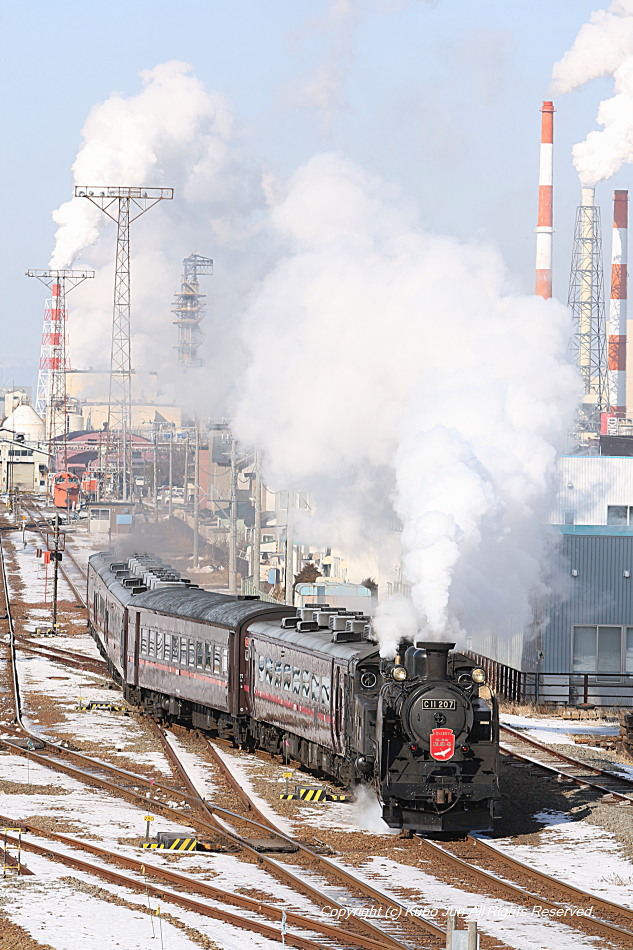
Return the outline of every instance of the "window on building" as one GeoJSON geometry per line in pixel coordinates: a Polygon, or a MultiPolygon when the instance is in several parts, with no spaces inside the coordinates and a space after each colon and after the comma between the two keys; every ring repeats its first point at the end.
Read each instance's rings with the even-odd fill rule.
{"type": "Polygon", "coordinates": [[[575,514],[576,514],[575,510],[564,510],[564,525],[575,525],[575,514]]]}
{"type": "Polygon", "coordinates": [[[607,507],[607,524],[615,526],[633,526],[633,506],[619,505],[611,505],[607,507]]]}
{"type": "Polygon", "coordinates": [[[629,637],[629,631],[633,629],[616,626],[577,626],[573,628],[572,668],[575,673],[620,673],[623,669],[628,670],[629,661],[633,671],[633,635],[629,637]]]}

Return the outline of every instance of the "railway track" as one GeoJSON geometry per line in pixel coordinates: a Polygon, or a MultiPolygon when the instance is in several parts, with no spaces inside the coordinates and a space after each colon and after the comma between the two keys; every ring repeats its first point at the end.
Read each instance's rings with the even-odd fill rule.
{"type": "MultiPolygon", "coordinates": [[[[59,568],[70,588],[78,604],[85,608],[87,604],[86,592],[87,580],[87,574],[68,547],[63,552],[63,559],[59,564],[59,568]]],[[[27,524],[27,528],[36,532],[45,544],[52,531],[50,518],[31,497],[28,501],[21,497],[20,506],[31,520],[27,524]]]]}
{"type": "Polygon", "coordinates": [[[535,906],[543,908],[548,916],[580,931],[608,939],[611,946],[633,947],[633,910],[614,903],[553,878],[493,847],[482,839],[469,835],[466,842],[441,845],[416,836],[419,848],[437,865],[438,860],[444,861],[460,875],[473,880],[478,888],[486,889],[496,897],[501,896],[522,907],[529,914],[535,906]],[[597,907],[600,911],[600,918],[592,915],[597,907]]]}
{"type": "Polygon", "coordinates": [[[595,767],[551,748],[506,725],[500,725],[502,739],[500,746],[501,751],[526,763],[543,768],[579,785],[592,788],[606,795],[611,795],[617,800],[633,804],[633,780],[615,772],[595,767]]]}
{"type": "Polygon", "coordinates": [[[104,661],[83,654],[75,651],[71,651],[22,636],[15,636],[16,647],[28,653],[38,655],[73,668],[105,676],[109,676],[107,665],[104,661]]]}
{"type": "MultiPolygon", "coordinates": [[[[21,700],[15,662],[15,635],[8,598],[6,615],[10,625],[16,728],[0,738],[0,746],[17,755],[28,756],[29,760],[52,770],[62,772],[85,784],[98,787],[147,811],[149,806],[153,812],[208,835],[223,837],[236,844],[252,858],[292,886],[295,891],[308,896],[320,907],[324,903],[322,892],[309,884],[298,875],[250,846],[247,839],[228,830],[225,823],[244,821],[243,817],[225,809],[209,809],[196,793],[192,794],[98,760],[40,737],[22,723],[21,700]],[[25,737],[40,748],[24,748],[19,741],[25,737]]],[[[353,918],[345,929],[315,918],[292,913],[288,917],[309,932],[321,934],[319,943],[299,935],[287,934],[287,944],[314,950],[318,947],[330,946],[340,948],[358,947],[362,950],[403,950],[410,947],[421,947],[420,942],[405,944],[370,922],[353,918]]],[[[103,870],[71,858],[48,846],[37,845],[28,838],[22,838],[23,851],[32,850],[103,877],[103,870]]],[[[17,822],[8,816],[1,819],[10,827],[20,827],[26,832],[87,850],[97,847],[49,832],[27,822],[17,822]]],[[[252,902],[257,913],[275,920],[280,918],[281,910],[261,902],[252,902]]],[[[162,871],[148,853],[142,864],[150,875],[160,878],[162,871]]],[[[238,925],[243,918],[211,912],[207,909],[207,916],[217,916],[238,925]]],[[[123,860],[120,855],[106,854],[103,848],[100,855],[108,860],[123,860]]],[[[171,901],[172,897],[155,886],[154,890],[162,899],[171,901]]],[[[277,938],[278,932],[269,929],[256,931],[277,938]]],[[[5,564],[2,556],[2,577],[6,583],[5,564]]],[[[251,821],[261,835],[264,826],[251,821]]],[[[177,880],[180,886],[187,886],[187,877],[177,880]]],[[[135,885],[119,876],[117,882],[135,885]]],[[[196,881],[188,887],[199,888],[200,882],[196,881]]],[[[332,898],[328,904],[338,906],[332,898]]],[[[248,923],[245,929],[256,929],[248,923]]],[[[188,909],[195,909],[189,900],[188,909]]],[[[9,589],[4,586],[5,599],[9,589]]],[[[235,901],[239,895],[230,895],[235,901]]],[[[216,900],[220,893],[216,888],[216,900]]]]}
{"type": "MultiPolygon", "coordinates": [[[[406,939],[416,940],[411,946],[419,947],[420,936],[424,933],[427,948],[445,941],[445,930],[434,921],[422,916],[412,917],[404,903],[390,896],[380,889],[361,879],[337,860],[324,856],[297,839],[286,834],[260,809],[233,774],[210,740],[202,737],[211,758],[232,793],[236,795],[248,813],[246,816],[233,813],[233,819],[273,833],[277,838],[296,849],[301,863],[292,867],[277,859],[258,857],[281,879],[297,887],[297,870],[318,871],[328,882],[334,880],[337,886],[344,885],[350,892],[344,901],[325,895],[321,889],[299,879],[299,887],[317,902],[342,909],[351,907],[358,922],[372,937],[382,940],[382,946],[406,946],[406,939]],[[406,924],[388,932],[364,919],[363,910],[375,909],[375,916],[384,921],[394,918],[406,924]],[[369,903],[361,904],[358,897],[369,903]]],[[[165,752],[187,785],[190,793],[198,797],[207,813],[215,820],[215,813],[224,811],[202,801],[182,762],[157,726],[165,752]]],[[[242,846],[251,847],[241,834],[232,839],[242,846]]]]}

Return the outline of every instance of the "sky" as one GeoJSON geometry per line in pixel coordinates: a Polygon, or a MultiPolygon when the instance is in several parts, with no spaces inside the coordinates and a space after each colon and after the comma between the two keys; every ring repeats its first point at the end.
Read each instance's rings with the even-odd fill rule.
{"type": "MultiPolygon", "coordinates": [[[[548,97],[552,70],[597,4],[583,0],[481,0],[362,0],[269,0],[178,0],[90,2],[26,0],[2,6],[2,167],[4,224],[0,262],[3,290],[0,316],[3,347],[0,382],[36,383],[45,288],[24,276],[26,269],[47,267],[54,247],[56,226],[50,214],[73,195],[72,167],[90,111],[114,93],[133,98],[142,90],[139,72],[175,60],[187,63],[209,94],[222,94],[233,118],[232,144],[238,149],[244,175],[266,168],[276,181],[285,181],[314,156],[334,151],[381,179],[432,233],[497,245],[517,291],[532,292],[533,280],[541,100],[548,97]]],[[[566,299],[574,214],[580,191],[570,149],[594,127],[598,102],[608,94],[610,80],[600,79],[555,101],[555,296],[566,299]]],[[[245,265],[238,278],[223,279],[222,249],[210,227],[208,240],[198,221],[193,248],[184,228],[161,260],[168,260],[163,309],[168,314],[178,283],[182,258],[194,250],[215,259],[216,275],[208,287],[210,311],[231,312],[261,275],[245,265]]],[[[629,186],[630,166],[598,188],[598,200],[608,223],[612,188],[629,186]]],[[[87,319],[109,321],[105,301],[99,317],[88,308],[87,319]]],[[[78,266],[93,266],[89,250],[77,261],[78,266]]],[[[114,259],[114,228],[107,233],[114,259]]],[[[105,279],[98,293],[112,294],[105,279]]],[[[150,212],[157,223],[161,208],[150,212]]]]}

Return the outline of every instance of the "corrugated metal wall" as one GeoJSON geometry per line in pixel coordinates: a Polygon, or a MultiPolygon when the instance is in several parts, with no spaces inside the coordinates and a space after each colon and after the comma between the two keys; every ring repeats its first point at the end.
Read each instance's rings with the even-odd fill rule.
{"type": "Polygon", "coordinates": [[[607,505],[622,505],[633,506],[633,457],[594,457],[570,456],[558,458],[557,471],[558,484],[555,504],[549,519],[551,524],[565,524],[565,512],[575,512],[573,523],[583,525],[607,525],[607,505]]]}
{"type": "Polygon", "coordinates": [[[598,624],[633,625],[633,535],[617,536],[567,533],[562,536],[560,549],[561,581],[557,595],[551,598],[545,608],[545,625],[542,636],[542,649],[544,653],[543,672],[568,672],[571,667],[571,631],[574,624],[598,624]],[[578,571],[577,577],[572,575],[572,571],[578,571]],[[624,577],[625,570],[632,576],[624,577]]]}

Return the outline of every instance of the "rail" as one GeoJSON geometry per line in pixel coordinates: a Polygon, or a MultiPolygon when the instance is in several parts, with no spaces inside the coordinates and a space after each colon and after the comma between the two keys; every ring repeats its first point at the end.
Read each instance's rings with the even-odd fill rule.
{"type": "Polygon", "coordinates": [[[510,702],[575,707],[593,707],[618,708],[633,706],[633,672],[609,673],[568,672],[552,673],[522,671],[472,651],[464,651],[466,655],[485,670],[488,682],[499,696],[510,702]]]}

